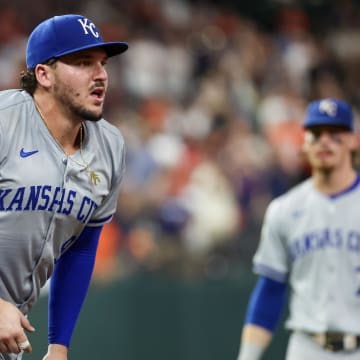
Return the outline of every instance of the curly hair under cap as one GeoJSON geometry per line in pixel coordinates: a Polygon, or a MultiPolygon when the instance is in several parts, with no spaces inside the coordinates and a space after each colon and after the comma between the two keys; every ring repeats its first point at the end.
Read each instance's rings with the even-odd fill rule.
{"type": "MultiPolygon", "coordinates": [[[[26,71],[22,71],[20,74],[20,88],[26,91],[27,91],[32,97],[38,85],[38,83],[35,72],[35,69],[27,69],[26,71]]],[[[53,66],[56,63],[57,59],[53,58],[49,60],[43,65],[53,66]]]]}

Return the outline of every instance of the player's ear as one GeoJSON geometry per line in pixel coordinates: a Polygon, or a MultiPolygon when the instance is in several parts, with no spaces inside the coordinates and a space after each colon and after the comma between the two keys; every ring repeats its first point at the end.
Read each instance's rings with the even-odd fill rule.
{"type": "Polygon", "coordinates": [[[302,138],[302,144],[301,151],[302,155],[305,155],[308,151],[309,146],[312,142],[313,140],[313,136],[310,132],[305,130],[303,133],[302,138]]]}
{"type": "Polygon", "coordinates": [[[51,85],[51,80],[52,76],[49,65],[44,64],[38,64],[35,68],[35,75],[37,80],[40,85],[46,88],[50,87],[51,85]]]}
{"type": "Polygon", "coordinates": [[[360,147],[360,133],[356,132],[355,133],[351,133],[349,139],[349,146],[351,151],[359,151],[360,147]]]}

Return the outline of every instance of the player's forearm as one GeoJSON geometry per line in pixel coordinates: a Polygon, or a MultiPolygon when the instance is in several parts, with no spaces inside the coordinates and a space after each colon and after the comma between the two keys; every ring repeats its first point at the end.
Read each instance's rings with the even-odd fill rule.
{"type": "Polygon", "coordinates": [[[65,346],[58,344],[50,344],[48,347],[48,351],[46,355],[43,358],[43,360],[67,360],[68,350],[69,349],[65,346]]]}
{"type": "Polygon", "coordinates": [[[85,299],[90,282],[96,255],[96,251],[102,227],[86,227],[75,243],[63,254],[57,262],[51,279],[49,297],[49,332],[48,336],[49,344],[60,344],[69,346],[73,331],[83,303],[85,299]]]}
{"type": "Polygon", "coordinates": [[[282,310],[285,300],[286,288],[286,284],[261,276],[260,276],[250,298],[246,314],[245,321],[241,341],[241,345],[238,360],[259,360],[271,340],[273,332],[280,319],[282,310]]]}
{"type": "Polygon", "coordinates": [[[262,327],[252,324],[248,324],[244,326],[241,339],[240,349],[237,360],[260,360],[263,353],[268,346],[272,338],[272,332],[262,327]]]}

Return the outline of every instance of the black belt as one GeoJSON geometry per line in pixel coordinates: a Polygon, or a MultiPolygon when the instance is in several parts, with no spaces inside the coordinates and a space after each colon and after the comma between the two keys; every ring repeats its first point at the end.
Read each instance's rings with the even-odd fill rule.
{"type": "Polygon", "coordinates": [[[341,333],[331,332],[324,333],[307,333],[313,340],[323,348],[330,351],[334,352],[343,351],[349,352],[357,350],[360,346],[360,336],[352,334],[341,333]]]}

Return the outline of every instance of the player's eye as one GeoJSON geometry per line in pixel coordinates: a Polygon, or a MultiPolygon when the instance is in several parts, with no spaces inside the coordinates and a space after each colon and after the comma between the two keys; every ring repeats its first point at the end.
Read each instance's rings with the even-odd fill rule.
{"type": "Polygon", "coordinates": [[[330,132],[329,135],[330,139],[334,142],[340,144],[344,143],[343,142],[343,139],[341,135],[341,133],[337,132],[330,132]]]}
{"type": "Polygon", "coordinates": [[[86,67],[91,65],[91,61],[87,59],[83,59],[78,61],[78,65],[81,66],[86,67]]]}
{"type": "Polygon", "coordinates": [[[313,130],[307,133],[308,134],[305,138],[308,142],[313,143],[318,142],[321,138],[323,134],[326,134],[332,142],[334,142],[340,144],[343,142],[341,134],[341,132],[336,130],[327,130],[313,129],[313,130]]]}

